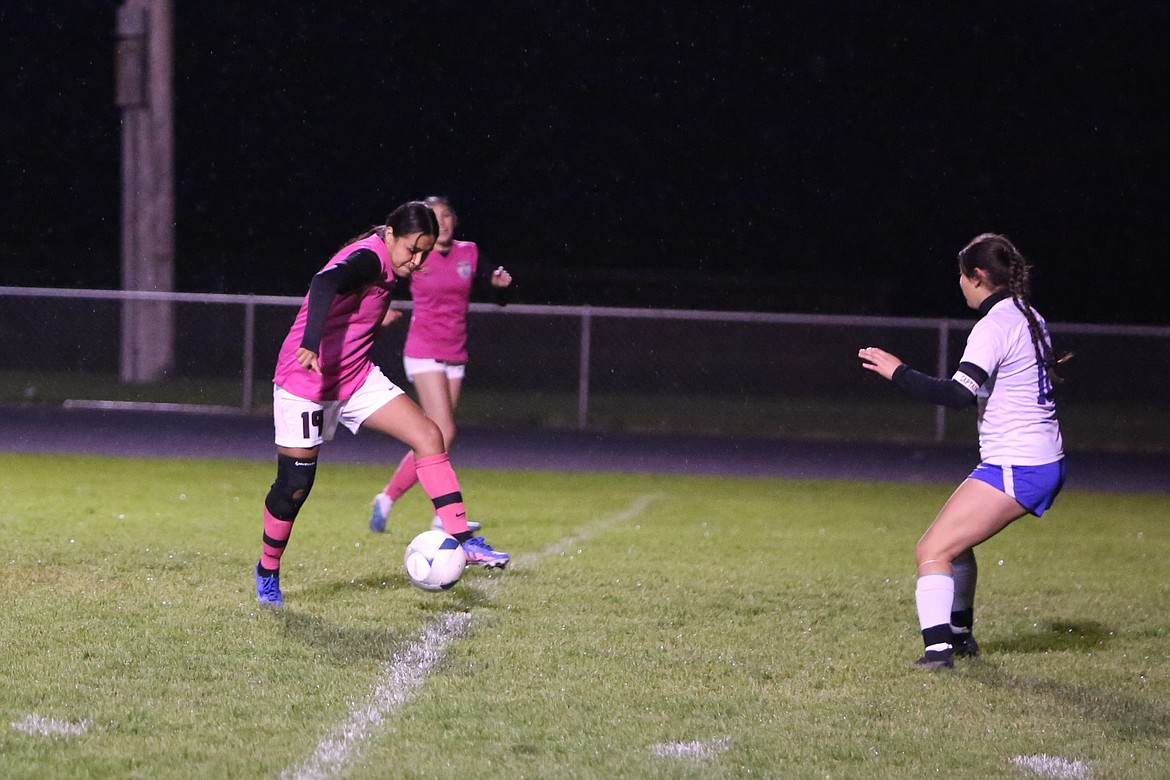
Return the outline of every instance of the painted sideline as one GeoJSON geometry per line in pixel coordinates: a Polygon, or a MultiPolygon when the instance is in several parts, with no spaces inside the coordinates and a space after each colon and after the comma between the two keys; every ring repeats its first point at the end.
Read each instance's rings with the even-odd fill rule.
{"type": "MultiPolygon", "coordinates": [[[[301,764],[280,774],[287,780],[326,780],[342,773],[357,760],[364,742],[400,707],[409,701],[425,682],[431,671],[442,659],[449,643],[468,633],[472,620],[470,613],[442,613],[414,640],[408,643],[387,662],[377,684],[361,704],[351,711],[345,721],[333,729],[316,747],[313,753],[301,764]]],[[[646,494],[637,497],[623,510],[596,520],[573,534],[537,552],[518,556],[510,565],[534,566],[548,558],[556,556],[609,527],[628,522],[638,517],[658,498],[658,494],[646,494]]],[[[501,576],[485,581],[481,588],[489,595],[494,594],[505,581],[501,576]]]]}

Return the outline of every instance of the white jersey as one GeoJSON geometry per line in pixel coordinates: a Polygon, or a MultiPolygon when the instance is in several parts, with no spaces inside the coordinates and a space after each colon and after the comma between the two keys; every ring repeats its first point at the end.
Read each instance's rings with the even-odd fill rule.
{"type": "MultiPolygon", "coordinates": [[[[964,373],[956,373],[954,378],[976,393],[978,408],[978,434],[982,461],[995,465],[1043,466],[1063,458],[1062,440],[1047,373],[1037,359],[1025,317],[1009,296],[994,304],[971,330],[961,362],[971,363],[987,372],[988,378],[981,386],[973,387],[974,381],[964,373]]],[[[1046,340],[1048,336],[1044,320],[1033,310],[1046,340]]]]}

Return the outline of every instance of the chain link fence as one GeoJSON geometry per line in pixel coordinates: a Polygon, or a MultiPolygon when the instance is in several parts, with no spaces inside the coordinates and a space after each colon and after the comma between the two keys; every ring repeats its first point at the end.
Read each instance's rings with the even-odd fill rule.
{"type": "MultiPolygon", "coordinates": [[[[460,423],[510,426],[570,427],[603,430],[683,431],[727,435],[975,443],[973,410],[949,411],[910,401],[889,383],[860,368],[856,349],[868,345],[882,346],[922,371],[944,376],[952,372],[974,319],[895,318],[614,308],[473,304],[469,317],[470,360],[459,413],[460,423]]],[[[0,287],[0,402],[10,406],[41,404],[172,407],[178,410],[267,414],[276,355],[301,299],[290,297],[0,287]],[[120,325],[124,310],[140,301],[171,301],[175,326],[172,367],[155,383],[121,381],[120,325]]],[[[1057,350],[1075,352],[1059,402],[1067,446],[1072,450],[1170,451],[1170,327],[1049,323],[1057,350]]],[[[408,387],[400,364],[406,319],[380,333],[373,357],[393,381],[408,387]]]]}

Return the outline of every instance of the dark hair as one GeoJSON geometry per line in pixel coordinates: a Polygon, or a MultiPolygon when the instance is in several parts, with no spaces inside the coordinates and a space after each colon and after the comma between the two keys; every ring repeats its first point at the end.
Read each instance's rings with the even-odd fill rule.
{"type": "Polygon", "coordinates": [[[383,225],[374,226],[345,242],[345,246],[364,239],[376,234],[384,239],[387,226],[397,236],[418,233],[438,237],[438,222],[433,211],[427,203],[417,200],[403,203],[388,214],[383,225]]]}
{"type": "Polygon", "coordinates": [[[439,231],[437,219],[429,204],[423,201],[409,201],[396,208],[386,217],[385,225],[391,228],[396,237],[414,233],[421,233],[425,235],[437,236],[439,231]]]}
{"type": "Polygon", "coordinates": [[[449,198],[443,195],[430,195],[425,198],[423,202],[428,206],[432,208],[439,204],[445,205],[454,217],[458,218],[449,198]]]}
{"type": "Polygon", "coordinates": [[[958,253],[959,271],[968,278],[974,277],[976,269],[983,269],[990,284],[999,289],[1007,289],[1016,307],[1025,317],[1038,363],[1044,367],[1050,384],[1058,384],[1064,380],[1056,368],[1073,357],[1070,352],[1056,358],[1048,333],[1041,327],[1030,302],[1030,264],[1006,236],[989,233],[984,233],[977,236],[958,253]]]}

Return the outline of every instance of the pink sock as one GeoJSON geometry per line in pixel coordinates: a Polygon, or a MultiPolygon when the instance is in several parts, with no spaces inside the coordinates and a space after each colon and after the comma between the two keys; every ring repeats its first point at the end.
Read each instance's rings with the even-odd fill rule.
{"type": "Polygon", "coordinates": [[[292,521],[283,521],[275,518],[265,506],[263,525],[263,543],[260,564],[264,569],[275,571],[280,569],[280,560],[290,536],[293,523],[292,521]]]}
{"type": "Polygon", "coordinates": [[[436,514],[440,517],[445,532],[452,535],[466,533],[468,529],[464,505],[457,478],[446,453],[414,459],[418,480],[434,505],[436,514]]]}
{"type": "Polygon", "coordinates": [[[384,491],[392,500],[396,501],[418,482],[416,463],[413,451],[408,451],[401,461],[392,476],[384,491]]]}

